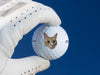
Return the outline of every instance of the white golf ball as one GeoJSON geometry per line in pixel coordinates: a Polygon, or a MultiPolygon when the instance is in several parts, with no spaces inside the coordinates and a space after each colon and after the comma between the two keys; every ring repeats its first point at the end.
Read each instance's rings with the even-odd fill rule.
{"type": "Polygon", "coordinates": [[[40,27],[34,32],[34,34],[32,38],[32,44],[33,48],[37,55],[42,57],[48,60],[53,60],[59,58],[64,55],[68,48],[69,42],[68,36],[66,32],[61,26],[56,26],[44,25],[40,27]]]}

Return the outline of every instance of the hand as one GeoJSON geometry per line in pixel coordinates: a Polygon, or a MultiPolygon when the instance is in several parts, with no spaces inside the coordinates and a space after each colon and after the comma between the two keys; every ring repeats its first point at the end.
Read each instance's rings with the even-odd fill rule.
{"type": "Polygon", "coordinates": [[[43,71],[43,70],[48,68],[50,64],[49,61],[37,56],[27,57],[29,58],[15,59],[11,59],[11,57],[14,51],[14,49],[17,45],[20,40],[22,39],[23,35],[27,34],[30,31],[36,26],[40,23],[46,23],[48,25],[59,25],[61,24],[61,20],[60,19],[54,10],[51,8],[42,4],[32,1],[28,0],[24,2],[24,1],[17,0],[18,1],[15,7],[14,4],[17,1],[15,0],[13,0],[13,3],[12,3],[12,0],[11,1],[11,2],[5,2],[7,3],[3,2],[7,5],[11,7],[6,8],[8,7],[2,6],[2,7],[7,9],[4,11],[0,10],[0,16],[1,14],[0,21],[0,73],[1,73],[0,75],[29,75],[33,73],[34,75],[37,72],[42,71],[43,71]],[[41,68],[33,71],[31,70],[34,69],[38,67],[40,67],[41,65],[41,68]],[[12,4],[12,6],[9,5],[11,5],[12,4]]]}
{"type": "Polygon", "coordinates": [[[0,75],[35,75],[35,73],[42,71],[48,68],[50,65],[49,61],[37,56],[30,56],[32,57],[28,57],[20,59],[9,59],[5,68],[1,74],[0,75]]]}

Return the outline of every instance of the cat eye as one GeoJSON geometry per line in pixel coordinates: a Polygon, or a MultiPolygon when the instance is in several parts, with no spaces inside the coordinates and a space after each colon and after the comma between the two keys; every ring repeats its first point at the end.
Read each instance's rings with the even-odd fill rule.
{"type": "Polygon", "coordinates": [[[53,43],[57,42],[55,41],[54,39],[53,43]]]}
{"type": "Polygon", "coordinates": [[[47,41],[47,43],[50,43],[50,41],[47,41]]]}

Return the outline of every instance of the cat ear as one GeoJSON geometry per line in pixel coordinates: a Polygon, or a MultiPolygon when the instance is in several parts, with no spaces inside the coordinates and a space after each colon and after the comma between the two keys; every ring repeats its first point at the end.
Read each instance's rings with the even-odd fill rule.
{"type": "Polygon", "coordinates": [[[54,36],[56,40],[58,34],[56,33],[54,36]]]}
{"type": "Polygon", "coordinates": [[[46,39],[48,37],[46,33],[44,31],[44,39],[46,39]]]}

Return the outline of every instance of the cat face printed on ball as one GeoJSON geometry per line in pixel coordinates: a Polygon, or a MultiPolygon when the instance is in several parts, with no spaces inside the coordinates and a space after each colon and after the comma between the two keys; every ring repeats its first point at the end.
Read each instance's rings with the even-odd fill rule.
{"type": "Polygon", "coordinates": [[[57,40],[56,39],[58,34],[56,33],[53,37],[49,37],[45,32],[44,34],[44,44],[45,46],[51,48],[49,49],[54,49],[57,45],[57,40]]]}

